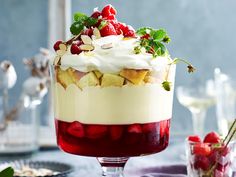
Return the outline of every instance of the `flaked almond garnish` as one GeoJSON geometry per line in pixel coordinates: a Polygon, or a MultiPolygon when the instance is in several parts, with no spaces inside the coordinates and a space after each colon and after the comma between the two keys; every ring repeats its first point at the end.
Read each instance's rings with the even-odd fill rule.
{"type": "Polygon", "coordinates": [[[101,35],[99,30],[97,30],[99,29],[95,27],[93,30],[94,37],[95,36],[97,39],[101,38],[101,35]]]}
{"type": "Polygon", "coordinates": [[[61,56],[65,54],[67,52],[64,50],[58,50],[56,51],[57,55],[61,56]]]}
{"type": "Polygon", "coordinates": [[[54,60],[54,65],[58,65],[60,60],[60,57],[58,56],[56,56],[54,60]]]}
{"type": "Polygon", "coordinates": [[[62,50],[66,51],[67,49],[67,45],[65,43],[61,43],[60,45],[59,43],[59,49],[62,50]]]}
{"type": "Polygon", "coordinates": [[[81,40],[82,40],[84,44],[89,45],[93,44],[92,43],[92,39],[87,35],[81,35],[81,40]]]}
{"type": "Polygon", "coordinates": [[[100,47],[103,49],[109,49],[113,47],[113,44],[111,43],[106,43],[108,44],[104,44],[100,47]]]}
{"type": "Polygon", "coordinates": [[[80,49],[85,51],[89,51],[94,50],[94,46],[92,45],[82,44],[84,45],[80,45],[80,49]]]}

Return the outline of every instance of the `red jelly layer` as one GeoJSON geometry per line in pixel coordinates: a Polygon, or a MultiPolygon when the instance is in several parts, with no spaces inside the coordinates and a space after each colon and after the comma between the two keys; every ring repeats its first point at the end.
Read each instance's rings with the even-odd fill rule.
{"type": "Polygon", "coordinates": [[[156,153],[161,151],[165,149],[168,145],[169,140],[169,136],[170,120],[166,120],[158,122],[143,124],[117,125],[105,125],[85,124],[75,121],[70,123],[62,121],[56,119],[57,142],[59,146],[63,151],[74,154],[79,155],[99,157],[125,157],[138,156],[148,154],[156,153]]]}

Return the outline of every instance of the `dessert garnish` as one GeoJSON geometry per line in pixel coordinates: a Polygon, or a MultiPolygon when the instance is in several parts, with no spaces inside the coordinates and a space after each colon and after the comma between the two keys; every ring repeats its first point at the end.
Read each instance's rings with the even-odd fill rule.
{"type": "Polygon", "coordinates": [[[3,177],[13,177],[14,171],[12,167],[8,167],[4,169],[5,170],[0,171],[0,176],[3,177]]]}
{"type": "MultiPolygon", "coordinates": [[[[167,33],[164,29],[156,29],[158,30],[148,27],[145,27],[138,29],[136,32],[137,35],[140,36],[138,46],[134,47],[134,53],[137,54],[141,53],[141,50],[144,49],[147,53],[151,53],[153,57],[154,58],[155,58],[159,56],[168,56],[168,51],[165,45],[166,44],[168,44],[171,40],[167,33]]],[[[187,64],[187,69],[189,73],[191,73],[195,71],[195,69],[192,64],[187,61],[183,59],[177,58],[176,58],[168,65],[176,64],[180,62],[187,64]]],[[[171,82],[168,81],[168,75],[169,71],[168,70],[166,79],[162,84],[163,88],[167,91],[170,91],[170,88],[171,82]]]]}
{"type": "Polygon", "coordinates": [[[46,168],[37,168],[39,169],[28,167],[30,166],[22,166],[21,169],[15,169],[14,174],[14,176],[25,176],[30,177],[49,176],[58,175],[59,173],[60,172],[56,172],[46,168]]]}
{"type": "Polygon", "coordinates": [[[194,143],[192,148],[191,150],[193,155],[195,155],[194,159],[193,164],[194,169],[199,170],[199,169],[203,170],[203,177],[215,177],[217,172],[223,172],[227,169],[229,164],[228,163],[224,164],[221,164],[221,158],[224,157],[224,158],[228,155],[230,150],[228,146],[229,144],[236,132],[236,119],[235,119],[228,132],[227,136],[223,139],[215,132],[211,132],[207,134],[204,138],[203,142],[202,142],[200,137],[196,135],[188,137],[188,141],[194,143]]]}
{"type": "MultiPolygon", "coordinates": [[[[54,44],[54,48],[58,56],[54,60],[55,66],[61,65],[61,59],[63,56],[68,54],[77,55],[92,56],[96,53],[100,49],[108,51],[116,48],[112,40],[99,46],[95,41],[108,36],[119,36],[124,42],[132,40],[132,47],[129,53],[126,53],[125,57],[129,57],[132,56],[134,60],[140,56],[133,56],[134,54],[142,56],[146,63],[163,57],[169,61],[169,69],[166,69],[166,75],[162,83],[162,87],[167,91],[170,91],[172,84],[168,78],[171,66],[180,62],[187,64],[187,68],[189,73],[193,72],[195,69],[190,63],[183,59],[177,58],[172,60],[165,45],[171,41],[170,37],[164,29],[155,29],[148,27],[142,27],[136,31],[129,25],[119,22],[116,18],[117,13],[114,7],[111,4],[107,5],[100,11],[96,8],[91,16],[78,12],[74,14],[74,21],[70,28],[73,37],[67,41],[58,41],[54,44]],[[146,58],[151,58],[147,62],[146,58]]],[[[116,86],[121,86],[130,82],[135,85],[139,85],[143,83],[156,82],[150,77],[145,77],[153,70],[146,67],[142,69],[143,65],[139,66],[132,66],[125,68],[118,73],[108,73],[113,75],[106,75],[104,72],[104,76],[108,76],[110,81],[110,77],[120,79],[118,84],[114,82],[116,86]],[[121,81],[125,79],[125,83],[121,81]],[[123,79],[119,78],[123,76],[123,79]]],[[[67,73],[62,71],[61,74],[66,77],[67,73]]],[[[67,84],[62,81],[62,85],[66,88],[67,84]]],[[[104,85],[111,87],[112,83],[104,85]]],[[[91,77],[94,74],[90,74],[91,77]]],[[[99,83],[102,83],[101,79],[99,83]]],[[[93,85],[99,85],[98,83],[93,85]]],[[[124,62],[124,67],[126,66],[124,62]]],[[[67,79],[67,81],[71,79],[67,79]]]]}

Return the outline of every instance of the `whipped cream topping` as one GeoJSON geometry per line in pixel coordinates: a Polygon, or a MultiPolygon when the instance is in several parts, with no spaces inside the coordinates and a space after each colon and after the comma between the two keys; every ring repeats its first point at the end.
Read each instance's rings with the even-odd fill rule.
{"type": "Polygon", "coordinates": [[[132,38],[126,39],[121,35],[112,35],[97,39],[93,39],[93,44],[96,48],[92,51],[88,52],[83,52],[78,55],[71,54],[70,47],[67,51],[61,58],[61,68],[65,70],[69,67],[71,67],[82,72],[86,72],[94,70],[98,70],[104,73],[116,73],[120,72],[123,68],[136,69],[148,69],[152,71],[160,71],[166,68],[171,61],[169,56],[153,58],[152,55],[143,51],[139,54],[134,54],[134,47],[138,45],[138,39],[132,38]],[[105,44],[110,44],[111,42],[112,47],[108,49],[104,49],[102,46],[105,44]]]}

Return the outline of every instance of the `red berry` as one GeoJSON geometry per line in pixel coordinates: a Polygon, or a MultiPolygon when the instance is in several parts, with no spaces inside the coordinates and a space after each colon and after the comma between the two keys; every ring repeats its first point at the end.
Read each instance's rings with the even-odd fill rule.
{"type": "Polygon", "coordinates": [[[72,54],[79,54],[83,51],[78,47],[80,46],[75,45],[77,44],[73,44],[72,43],[71,48],[70,50],[72,54]]]}
{"type": "Polygon", "coordinates": [[[208,133],[205,137],[203,142],[206,143],[220,143],[220,136],[215,132],[212,132],[208,133]]]}
{"type": "Polygon", "coordinates": [[[129,145],[133,145],[140,142],[142,137],[142,128],[140,124],[131,124],[133,125],[129,125],[127,129],[128,134],[125,137],[125,143],[129,145]]]}
{"type": "Polygon", "coordinates": [[[91,37],[93,34],[93,30],[91,29],[87,29],[81,33],[83,34],[81,35],[87,35],[91,37]]]}
{"type": "Polygon", "coordinates": [[[170,121],[166,120],[162,121],[159,122],[160,126],[160,137],[162,137],[166,135],[169,131],[170,125],[170,121]]]}
{"type": "Polygon", "coordinates": [[[135,31],[132,26],[128,25],[122,30],[123,32],[124,37],[137,37],[135,35],[135,31]]]}
{"type": "Polygon", "coordinates": [[[72,123],[71,124],[67,130],[68,133],[73,136],[80,138],[84,137],[84,130],[82,124],[76,121],[75,121],[72,123]]]}
{"type": "Polygon", "coordinates": [[[154,132],[155,133],[157,131],[159,126],[157,125],[159,124],[153,123],[147,123],[149,124],[144,124],[142,127],[143,132],[145,133],[154,132]]]}
{"type": "Polygon", "coordinates": [[[90,16],[97,19],[100,15],[101,17],[101,12],[97,11],[96,11],[90,16]]]}
{"type": "Polygon", "coordinates": [[[109,17],[111,15],[116,15],[116,11],[113,6],[109,4],[110,5],[107,5],[103,8],[101,13],[103,18],[109,17]]]}
{"type": "Polygon", "coordinates": [[[224,145],[221,149],[221,155],[223,156],[227,156],[225,155],[229,154],[230,150],[229,147],[225,146],[224,145]]]}
{"type": "Polygon", "coordinates": [[[214,164],[219,158],[219,150],[217,149],[213,149],[210,155],[208,156],[211,163],[212,164],[214,164]]]}
{"type": "Polygon", "coordinates": [[[118,125],[117,126],[113,125],[115,126],[111,126],[110,129],[110,136],[112,140],[116,140],[120,139],[123,133],[123,127],[118,125]]]}
{"type": "Polygon", "coordinates": [[[123,33],[122,31],[125,27],[125,24],[112,20],[112,21],[109,22],[114,26],[114,27],[116,31],[117,34],[119,35],[123,33]]]}
{"type": "Polygon", "coordinates": [[[191,136],[189,136],[188,139],[188,141],[197,142],[201,142],[201,138],[199,136],[195,135],[191,136]]]}
{"type": "Polygon", "coordinates": [[[150,35],[148,34],[144,34],[146,35],[141,36],[141,39],[149,39],[150,37],[150,35]]]}
{"type": "Polygon", "coordinates": [[[205,171],[209,169],[210,165],[210,162],[208,158],[204,156],[195,156],[194,159],[194,168],[197,169],[201,169],[205,171]]]}
{"type": "MultiPolygon", "coordinates": [[[[217,163],[216,168],[218,171],[223,172],[225,171],[225,169],[224,165],[222,165],[219,163],[217,163]]],[[[227,165],[227,164],[226,163],[226,165],[227,165]]]]}
{"type": "Polygon", "coordinates": [[[197,143],[193,145],[193,154],[200,155],[208,156],[211,152],[211,147],[207,144],[201,143],[197,143]]]}
{"type": "Polygon", "coordinates": [[[106,133],[108,129],[107,126],[101,125],[89,125],[88,127],[87,125],[86,131],[86,135],[88,138],[95,139],[103,137],[106,133]]]}
{"type": "Polygon", "coordinates": [[[53,47],[55,51],[59,50],[59,45],[63,42],[61,40],[59,41],[57,41],[54,45],[53,47]]]}
{"type": "Polygon", "coordinates": [[[107,20],[116,20],[115,15],[110,15],[104,18],[107,20]]]}
{"type": "Polygon", "coordinates": [[[78,46],[82,45],[84,43],[80,40],[75,40],[77,41],[73,41],[73,44],[76,44],[78,46]]]}
{"type": "Polygon", "coordinates": [[[100,31],[102,37],[112,35],[117,35],[116,31],[114,27],[111,23],[108,23],[107,25],[103,27],[100,31]]]}
{"type": "Polygon", "coordinates": [[[142,133],[142,127],[138,124],[133,124],[129,126],[127,131],[130,133],[142,133]]]}

